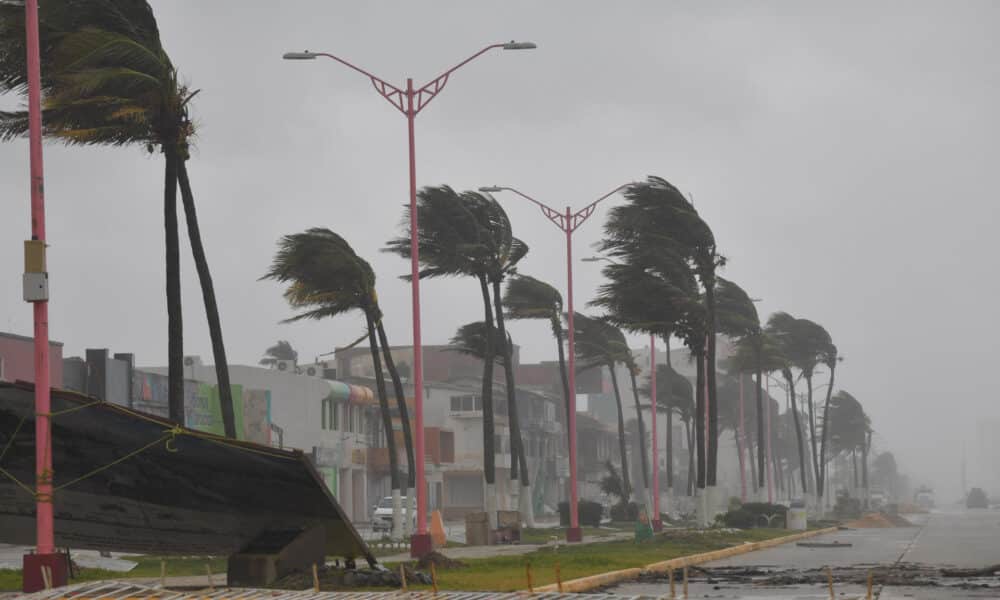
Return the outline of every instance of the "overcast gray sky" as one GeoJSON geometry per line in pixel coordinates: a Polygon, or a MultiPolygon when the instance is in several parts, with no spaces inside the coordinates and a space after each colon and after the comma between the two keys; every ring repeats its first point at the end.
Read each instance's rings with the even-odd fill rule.
{"type": "MultiPolygon", "coordinates": [[[[276,285],[259,281],[281,235],[321,225],[341,233],[375,266],[392,342],[410,344],[409,288],[395,277],[408,269],[406,261],[377,251],[396,230],[407,195],[406,122],[362,77],[330,61],[283,62],[284,50],[333,51],[402,87],[408,75],[419,85],[487,43],[517,39],[539,43],[535,52],[494,52],[463,68],[417,120],[418,185],[447,184],[462,190],[490,184],[511,185],[556,206],[582,206],[620,184],[656,173],[691,193],[729,261],[724,273],[758,298],[763,316],[781,309],[825,325],[846,358],[836,381],[866,404],[883,442],[918,480],[933,481],[950,500],[956,493],[962,442],[975,454],[977,422],[1000,416],[994,392],[998,329],[995,307],[998,209],[994,200],[1000,85],[996,42],[1000,4],[992,2],[318,2],[160,1],[153,1],[166,47],[190,84],[202,90],[195,105],[200,137],[190,168],[231,362],[254,363],[276,339],[289,339],[305,361],[359,336],[361,319],[280,325],[289,312],[276,285]]],[[[163,293],[162,160],[138,149],[68,149],[48,144],[45,155],[50,249],[52,336],[66,343],[67,356],[95,346],[134,352],[140,365],[165,364],[166,326],[163,293]]],[[[31,335],[31,310],[20,300],[21,242],[28,234],[27,143],[0,144],[0,279],[0,329],[31,335]]],[[[521,270],[565,289],[564,240],[532,205],[502,195],[518,235],[532,247],[521,270]]],[[[430,281],[423,285],[425,343],[445,343],[458,325],[481,318],[478,288],[471,281],[430,281]]],[[[211,355],[197,279],[184,244],[185,354],[211,355]]],[[[553,358],[554,348],[546,325],[525,322],[511,327],[527,361],[553,358]]],[[[580,308],[600,282],[600,265],[576,262],[576,293],[580,308]]],[[[576,256],[590,256],[606,213],[601,209],[577,233],[576,256]]]]}

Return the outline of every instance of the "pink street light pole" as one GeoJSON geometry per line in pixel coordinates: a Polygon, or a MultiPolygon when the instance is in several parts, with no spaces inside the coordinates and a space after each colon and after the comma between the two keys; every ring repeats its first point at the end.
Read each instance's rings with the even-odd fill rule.
{"type": "Polygon", "coordinates": [[[359,67],[330,53],[318,52],[290,52],[283,55],[284,60],[311,60],[321,56],[331,59],[369,78],[376,91],[406,117],[408,129],[411,260],[411,287],[413,330],[413,355],[415,431],[414,439],[415,471],[417,506],[417,531],[411,540],[411,555],[420,558],[432,550],[431,540],[427,530],[427,506],[425,474],[425,455],[423,405],[423,385],[419,274],[419,252],[417,231],[418,221],[416,200],[415,143],[414,121],[416,117],[444,88],[453,72],[492,49],[516,50],[535,49],[535,43],[511,41],[487,46],[418,88],[414,88],[412,78],[407,78],[405,90],[395,86],[359,67]]]}
{"type": "Polygon", "coordinates": [[[567,206],[564,212],[560,212],[513,188],[502,186],[490,186],[478,188],[482,192],[493,193],[509,191],[537,205],[545,216],[565,233],[567,254],[567,283],[568,333],[567,337],[569,361],[568,372],[570,394],[569,401],[569,413],[567,417],[569,432],[570,510],[570,525],[565,535],[568,542],[582,542],[582,531],[579,525],[578,512],[576,410],[575,361],[575,340],[572,265],[572,235],[580,225],[590,217],[599,203],[630,185],[629,183],[617,187],[586,206],[575,213],[567,206]]]}
{"type": "Polygon", "coordinates": [[[24,556],[23,571],[23,590],[27,592],[42,589],[45,578],[51,586],[66,585],[66,562],[56,553],[54,537],[53,480],[50,415],[51,410],[48,313],[48,291],[45,252],[46,229],[45,224],[41,102],[41,79],[38,0],[27,0],[25,6],[25,29],[26,37],[28,93],[31,221],[31,241],[25,244],[25,268],[24,285],[25,299],[33,304],[34,343],[34,373],[36,484],[36,554],[24,556]],[[43,570],[49,577],[42,577],[43,570]]]}

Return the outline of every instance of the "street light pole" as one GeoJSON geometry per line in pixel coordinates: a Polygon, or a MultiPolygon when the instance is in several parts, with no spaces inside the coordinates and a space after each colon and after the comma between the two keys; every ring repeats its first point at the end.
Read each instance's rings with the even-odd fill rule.
{"type": "Polygon", "coordinates": [[[28,87],[31,225],[31,240],[25,243],[24,299],[33,304],[36,491],[36,553],[23,556],[23,592],[33,592],[48,586],[60,586],[66,583],[66,561],[55,550],[54,534],[53,481],[50,415],[51,399],[48,319],[48,278],[45,257],[46,230],[45,225],[41,101],[41,79],[38,0],[26,0],[25,7],[26,55],[28,87]]]}
{"type": "Polygon", "coordinates": [[[411,253],[411,279],[413,350],[413,375],[415,424],[414,441],[415,479],[417,502],[417,530],[411,539],[411,556],[422,557],[433,550],[431,539],[427,531],[427,493],[425,477],[425,456],[421,325],[418,228],[415,150],[415,118],[444,88],[451,74],[459,68],[492,49],[517,50],[535,49],[535,43],[511,41],[487,46],[418,88],[414,88],[412,77],[407,79],[405,91],[361,68],[332,54],[323,52],[290,52],[283,55],[284,60],[312,60],[320,56],[331,59],[369,78],[376,91],[406,117],[408,130],[409,164],[409,190],[411,253]]]}
{"type": "Polygon", "coordinates": [[[569,506],[570,512],[570,526],[565,534],[567,542],[582,542],[582,531],[579,525],[578,504],[577,467],[576,397],[575,374],[575,338],[572,267],[572,235],[580,225],[590,217],[599,203],[632,184],[628,183],[615,188],[575,213],[568,205],[562,213],[521,192],[515,188],[502,186],[490,186],[480,187],[479,191],[489,193],[509,191],[533,203],[540,208],[544,215],[565,233],[567,253],[567,319],[568,333],[567,337],[569,358],[568,373],[570,394],[567,421],[569,432],[569,460],[570,482],[569,506]]]}

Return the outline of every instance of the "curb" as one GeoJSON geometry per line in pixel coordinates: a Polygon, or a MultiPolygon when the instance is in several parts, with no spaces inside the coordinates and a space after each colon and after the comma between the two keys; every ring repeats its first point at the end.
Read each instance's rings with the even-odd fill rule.
{"type": "MultiPolygon", "coordinates": [[[[804,532],[758,542],[746,543],[719,550],[685,556],[649,564],[641,568],[632,568],[607,572],[562,582],[561,592],[577,593],[586,592],[602,587],[635,579],[645,573],[664,573],[672,569],[681,569],[686,567],[740,555],[838,531],[837,527],[828,528],[804,532]]],[[[561,591],[559,584],[549,584],[534,589],[534,593],[548,593],[561,591]]]]}

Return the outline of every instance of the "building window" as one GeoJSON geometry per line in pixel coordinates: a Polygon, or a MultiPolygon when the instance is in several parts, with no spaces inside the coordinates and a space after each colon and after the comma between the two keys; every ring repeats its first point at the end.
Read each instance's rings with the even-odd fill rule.
{"type": "Polygon", "coordinates": [[[455,451],[454,446],[454,433],[449,431],[440,431],[440,459],[442,463],[453,463],[455,451]]]}
{"type": "Polygon", "coordinates": [[[453,396],[450,398],[451,412],[465,412],[482,411],[482,402],[481,397],[474,395],[464,395],[460,396],[453,396]]]}

